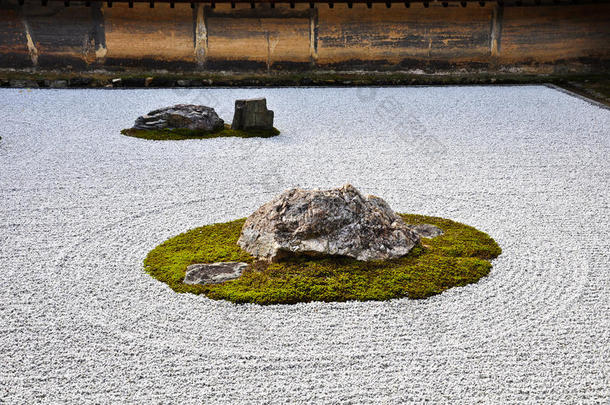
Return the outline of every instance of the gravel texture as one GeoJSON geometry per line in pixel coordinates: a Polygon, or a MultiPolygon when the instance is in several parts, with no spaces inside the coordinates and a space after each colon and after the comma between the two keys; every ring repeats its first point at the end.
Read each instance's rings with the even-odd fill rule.
{"type": "Polygon", "coordinates": [[[0,261],[3,277],[0,286],[0,402],[13,403],[340,403],[608,403],[610,396],[610,161],[610,111],[544,86],[337,89],[1,90],[0,191],[0,261]],[[504,248],[487,279],[422,301],[399,300],[362,303],[321,303],[263,307],[212,301],[203,296],[179,295],[142,272],[142,259],[159,242],[195,226],[244,217],[289,186],[336,188],[346,182],[386,199],[395,210],[451,218],[487,232],[504,248]],[[146,111],[182,102],[212,105],[224,120],[232,118],[234,99],[266,96],[282,135],[266,139],[233,138],[156,142],[122,136],[118,133],[146,111]]]}

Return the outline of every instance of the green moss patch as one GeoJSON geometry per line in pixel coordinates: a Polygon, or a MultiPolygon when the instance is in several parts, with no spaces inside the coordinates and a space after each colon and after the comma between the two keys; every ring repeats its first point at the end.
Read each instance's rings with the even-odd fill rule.
{"type": "Polygon", "coordinates": [[[406,222],[413,225],[425,223],[439,226],[446,233],[433,239],[424,238],[406,257],[388,261],[363,262],[344,257],[312,258],[303,257],[271,264],[257,260],[238,246],[237,242],[245,219],[199,227],[169,239],[151,251],[144,261],[146,271],[158,280],[168,284],[174,291],[206,295],[213,299],[222,299],[237,303],[284,304],[315,301],[382,300],[405,297],[419,299],[438,294],[449,288],[474,283],[489,273],[492,266],[490,260],[501,254],[501,249],[491,237],[475,228],[446,219],[419,215],[401,214],[406,222]],[[205,285],[189,285],[182,282],[188,265],[196,263],[210,263],[222,261],[238,261],[250,263],[249,267],[240,278],[219,284],[205,285]]]}
{"type": "Polygon", "coordinates": [[[143,139],[154,140],[173,140],[196,139],[206,139],[224,137],[235,137],[248,138],[257,137],[266,138],[276,136],[280,134],[279,130],[275,128],[271,130],[240,130],[232,129],[229,124],[225,124],[225,128],[219,131],[211,132],[198,130],[180,129],[148,130],[142,130],[130,128],[120,131],[124,135],[143,139]]]}

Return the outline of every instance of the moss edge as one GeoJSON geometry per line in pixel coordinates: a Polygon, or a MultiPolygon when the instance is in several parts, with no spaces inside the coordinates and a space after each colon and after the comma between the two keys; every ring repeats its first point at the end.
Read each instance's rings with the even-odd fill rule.
{"type": "Polygon", "coordinates": [[[250,138],[254,137],[267,138],[279,135],[280,131],[276,128],[269,130],[237,130],[233,129],[226,123],[225,127],[219,131],[211,132],[207,131],[183,129],[144,130],[130,128],[121,130],[121,134],[132,137],[150,140],[174,140],[197,139],[207,139],[223,137],[231,137],[250,138]]]}
{"type": "Polygon", "coordinates": [[[424,223],[435,225],[444,230],[445,234],[433,239],[423,238],[421,243],[403,258],[386,261],[360,262],[349,258],[335,257],[320,259],[300,258],[289,261],[271,264],[260,262],[238,247],[236,243],[245,219],[199,227],[168,239],[150,252],[144,261],[145,271],[158,280],[168,284],[175,292],[184,293],[204,294],[212,299],[222,299],[237,303],[276,304],[289,304],[314,301],[385,300],[404,297],[422,299],[441,293],[447,289],[476,282],[488,274],[492,266],[490,261],[501,254],[501,249],[491,237],[475,228],[446,219],[410,214],[401,214],[407,223],[414,225],[424,223]],[[195,263],[209,263],[218,261],[240,261],[252,264],[239,279],[212,285],[188,285],[182,283],[187,265],[195,263]]]}

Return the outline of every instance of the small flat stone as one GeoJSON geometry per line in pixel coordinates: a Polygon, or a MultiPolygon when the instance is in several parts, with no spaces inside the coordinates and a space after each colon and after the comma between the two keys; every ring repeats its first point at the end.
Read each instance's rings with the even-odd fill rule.
{"type": "Polygon", "coordinates": [[[240,277],[244,270],[247,268],[248,264],[241,262],[216,262],[218,263],[204,264],[193,264],[188,266],[184,280],[184,284],[213,284],[220,283],[240,277]]]}
{"type": "Polygon", "coordinates": [[[445,232],[438,227],[430,224],[422,224],[411,227],[412,230],[422,237],[427,238],[433,238],[441,235],[445,232]]]}

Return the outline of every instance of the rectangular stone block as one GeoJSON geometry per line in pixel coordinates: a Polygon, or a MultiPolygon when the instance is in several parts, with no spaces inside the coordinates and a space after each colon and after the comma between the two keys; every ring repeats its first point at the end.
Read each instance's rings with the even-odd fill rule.
{"type": "Polygon", "coordinates": [[[232,126],[233,129],[239,129],[243,130],[256,129],[269,130],[273,128],[273,121],[274,115],[273,111],[268,110],[266,104],[266,99],[235,100],[235,111],[232,126]]]}

